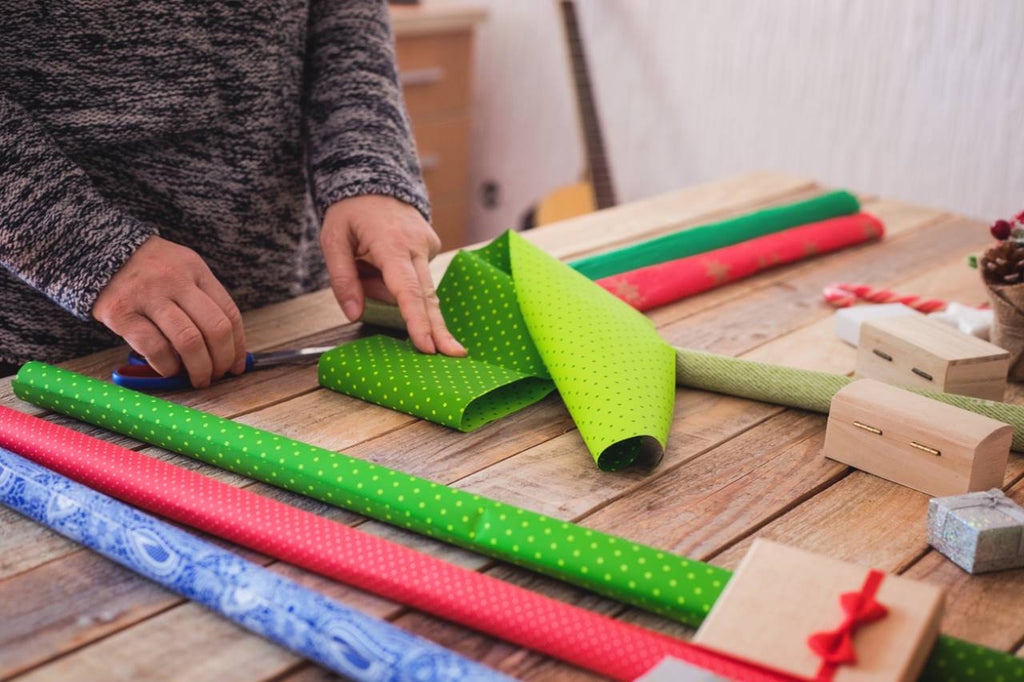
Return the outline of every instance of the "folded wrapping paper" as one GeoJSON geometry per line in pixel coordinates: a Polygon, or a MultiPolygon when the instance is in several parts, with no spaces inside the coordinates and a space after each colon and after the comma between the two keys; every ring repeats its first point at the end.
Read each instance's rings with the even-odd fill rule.
{"type": "Polygon", "coordinates": [[[17,396],[35,404],[81,420],[358,513],[544,573],[598,593],[696,626],[724,587],[728,571],[462,491],[212,415],[41,363],[31,362],[23,366],[12,384],[17,396]]]}
{"type": "Polygon", "coordinates": [[[0,445],[96,490],[143,509],[390,599],[456,622],[618,680],[632,680],[653,668],[666,657],[683,660],[735,679],[778,679],[767,671],[710,652],[683,641],[597,614],[455,565],[330,520],[111,443],[8,408],[0,407],[0,445]]]}
{"type": "MultiPolygon", "coordinates": [[[[829,413],[832,396],[855,379],[847,376],[766,364],[677,347],[676,367],[677,383],[682,386],[823,413],[829,413]]],[[[986,416],[1014,427],[1012,449],[1024,453],[1024,406],[947,393],[927,391],[905,386],[907,390],[944,403],[986,416]]]]}
{"type": "Polygon", "coordinates": [[[207,607],[234,622],[336,672],[356,680],[505,680],[510,679],[433,643],[340,604],[216,546],[0,448],[0,503],[164,586],[207,607]]]}
{"type": "Polygon", "coordinates": [[[350,342],[321,356],[318,379],[325,387],[467,432],[541,399],[557,388],[599,468],[613,471],[637,462],[652,465],[661,458],[669,430],[674,402],[673,354],[648,319],[514,233],[508,232],[481,250],[459,253],[450,264],[438,288],[442,311],[451,331],[468,350],[468,359],[418,353],[409,342],[381,336],[350,342]]]}
{"type": "MultiPolygon", "coordinates": [[[[210,415],[34,361],[23,366],[12,385],[17,396],[32,403],[197,459],[439,539],[514,563],[690,625],[699,625],[732,574],[725,570],[437,484],[210,415]]],[[[850,381],[848,377],[777,367],[684,350],[678,357],[690,380],[723,389],[745,390],[742,379],[730,384],[720,372],[751,370],[758,382],[772,376],[781,383],[781,393],[762,392],[775,398],[785,397],[785,390],[794,391],[794,406],[827,412],[831,394],[850,381]],[[796,396],[806,381],[813,390],[796,396]]],[[[940,637],[921,679],[939,682],[965,679],[972,670],[992,671],[1008,680],[1024,677],[1024,661],[1013,656],[946,637],[940,637]]],[[[1017,410],[1018,423],[1024,424],[1023,408],[1003,405],[1017,410]]]]}
{"type": "Polygon", "coordinates": [[[598,280],[598,284],[638,310],[646,310],[702,292],[776,266],[841,249],[883,237],[884,229],[880,221],[868,214],[860,213],[796,227],[723,248],[626,272],[598,280]]]}
{"type": "Polygon", "coordinates": [[[570,266],[590,279],[600,279],[636,269],[703,253],[760,237],[793,227],[821,221],[858,212],[860,208],[857,198],[845,191],[836,191],[804,201],[758,211],[738,217],[687,229],[624,248],[571,262],[570,266]]]}

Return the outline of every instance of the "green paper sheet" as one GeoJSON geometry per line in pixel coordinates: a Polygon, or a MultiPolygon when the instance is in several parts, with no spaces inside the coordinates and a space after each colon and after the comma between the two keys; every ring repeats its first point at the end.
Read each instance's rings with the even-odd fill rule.
{"type": "Polygon", "coordinates": [[[762,210],[725,220],[686,229],[648,241],[571,262],[570,266],[588,278],[595,280],[652,265],[703,253],[794,227],[858,212],[860,208],[859,201],[848,191],[835,191],[808,200],[762,210]]]}
{"type": "MultiPolygon", "coordinates": [[[[36,405],[358,513],[528,568],[626,603],[697,627],[732,576],[729,571],[422,479],[54,367],[33,361],[21,369],[12,385],[17,396],[36,405]]],[[[933,650],[921,680],[951,682],[967,679],[1024,679],[1024,659],[943,636],[933,650]]]]}
{"type": "Polygon", "coordinates": [[[466,359],[421,354],[408,342],[379,336],[348,343],[321,356],[319,380],[324,387],[467,432],[536,402],[557,388],[585,443],[600,468],[614,471],[638,462],[651,466],[661,458],[670,427],[674,400],[674,354],[646,317],[514,233],[507,232],[483,249],[456,254],[437,290],[449,329],[469,351],[466,359]]]}

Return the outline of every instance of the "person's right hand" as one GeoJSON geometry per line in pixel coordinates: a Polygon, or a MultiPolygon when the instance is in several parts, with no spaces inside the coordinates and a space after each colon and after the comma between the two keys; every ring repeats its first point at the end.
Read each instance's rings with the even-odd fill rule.
{"type": "Polygon", "coordinates": [[[92,310],[93,317],[119,335],[161,375],[170,376],[180,372],[182,362],[194,387],[204,387],[227,372],[240,373],[245,369],[246,348],[241,314],[227,291],[195,251],[153,235],[143,243],[101,291],[92,310]]]}

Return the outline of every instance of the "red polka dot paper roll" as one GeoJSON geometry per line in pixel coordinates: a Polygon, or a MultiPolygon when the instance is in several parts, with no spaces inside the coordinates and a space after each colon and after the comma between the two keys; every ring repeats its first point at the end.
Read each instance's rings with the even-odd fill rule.
{"type": "Polygon", "coordinates": [[[867,213],[858,213],[797,227],[697,255],[649,266],[598,280],[599,285],[639,310],[646,310],[694,295],[752,275],[769,268],[837,250],[882,237],[884,230],[882,223],[867,213]]]}
{"type": "Polygon", "coordinates": [[[631,680],[645,673],[669,655],[733,679],[757,681],[789,680],[785,675],[574,606],[446,562],[392,542],[137,452],[8,408],[0,407],[0,445],[85,485],[146,510],[342,582],[615,679],[631,680]]]}

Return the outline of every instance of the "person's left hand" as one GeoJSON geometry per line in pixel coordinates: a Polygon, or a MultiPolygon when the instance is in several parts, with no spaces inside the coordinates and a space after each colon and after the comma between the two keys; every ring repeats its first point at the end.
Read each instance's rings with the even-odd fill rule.
{"type": "Polygon", "coordinates": [[[451,356],[464,356],[467,350],[447,331],[428,264],[441,248],[440,239],[414,207],[388,196],[368,195],[342,200],[330,206],[325,215],[320,239],[333,291],[347,317],[354,321],[362,314],[364,295],[398,303],[412,341],[420,351],[431,354],[438,351],[451,356]]]}

